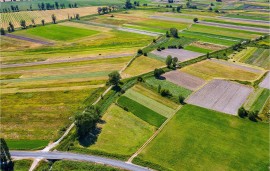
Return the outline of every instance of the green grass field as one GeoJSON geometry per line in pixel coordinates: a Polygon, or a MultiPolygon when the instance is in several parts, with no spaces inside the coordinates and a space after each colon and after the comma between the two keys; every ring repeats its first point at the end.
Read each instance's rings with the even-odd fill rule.
{"type": "Polygon", "coordinates": [[[126,108],[135,115],[139,118],[140,118],[145,121],[154,126],[159,127],[166,119],[167,118],[157,113],[151,109],[148,108],[139,103],[124,96],[123,96],[119,98],[117,102],[121,107],[126,108]]]}
{"type": "Polygon", "coordinates": [[[249,109],[249,110],[254,111],[258,111],[260,112],[263,108],[270,96],[270,90],[266,89],[262,89],[261,91],[259,90],[257,97],[253,102],[249,109]]]}
{"type": "Polygon", "coordinates": [[[144,95],[145,96],[165,105],[172,109],[174,109],[174,110],[178,108],[179,104],[176,104],[176,103],[172,101],[167,98],[162,97],[158,92],[156,92],[141,84],[137,84],[131,89],[133,89],[138,92],[144,95]]]}
{"type": "Polygon", "coordinates": [[[179,97],[177,96],[181,95],[185,97],[189,96],[192,92],[192,91],[176,85],[168,81],[164,80],[157,79],[153,77],[152,77],[145,79],[146,84],[147,84],[151,87],[152,87],[157,90],[159,85],[160,85],[162,89],[168,89],[172,94],[174,96],[179,97]]]}
{"type": "Polygon", "coordinates": [[[41,149],[45,147],[49,144],[49,141],[47,140],[6,140],[7,144],[9,148],[9,149],[14,150],[36,150],[41,149]]]}
{"type": "Polygon", "coordinates": [[[206,42],[216,44],[227,46],[231,46],[240,42],[240,39],[238,39],[227,37],[224,36],[211,34],[203,33],[188,31],[184,31],[180,33],[180,35],[185,37],[192,38],[199,40],[203,42],[206,42]]]}
{"type": "Polygon", "coordinates": [[[44,145],[60,136],[60,130],[72,122],[68,118],[72,116],[77,112],[83,110],[85,105],[96,99],[94,98],[99,96],[97,89],[81,89],[81,90],[37,92],[20,93],[6,94],[1,94],[1,119],[3,138],[10,140],[14,140],[14,142],[10,141],[12,146],[18,149],[24,148],[28,149],[33,148],[37,148],[44,145]],[[92,95],[91,99],[87,99],[87,98],[92,95]],[[15,140],[20,140],[17,144],[15,140]],[[19,142],[27,142],[27,144],[21,143],[19,142]],[[26,140],[35,140],[29,142],[26,140]]]}
{"type": "Polygon", "coordinates": [[[133,89],[129,89],[124,95],[125,96],[132,100],[136,101],[137,102],[150,109],[151,109],[156,112],[163,116],[168,118],[169,117],[175,113],[175,110],[164,105],[163,104],[156,101],[140,93],[133,89]]]}
{"type": "Polygon", "coordinates": [[[32,160],[28,160],[24,159],[22,160],[18,160],[14,161],[14,170],[19,171],[28,171],[30,168],[33,161],[32,160]]]}
{"type": "MultiPolygon", "coordinates": [[[[101,128],[101,132],[96,142],[88,147],[87,148],[91,150],[95,150],[104,152],[112,154],[124,155],[126,156],[131,155],[151,136],[155,129],[154,127],[150,125],[146,122],[140,119],[131,113],[124,110],[118,106],[113,104],[106,112],[101,119],[105,122],[99,125],[101,128]]],[[[76,143],[74,146],[83,147],[76,143]]]]}
{"type": "Polygon", "coordinates": [[[173,170],[196,170],[267,170],[268,166],[268,156],[269,136],[268,132],[269,128],[268,124],[258,123],[253,122],[206,109],[190,105],[185,105],[179,110],[173,118],[163,130],[145,149],[138,157],[143,160],[154,163],[173,170]]]}
{"type": "Polygon", "coordinates": [[[113,167],[100,164],[91,163],[87,162],[72,161],[68,161],[62,160],[60,161],[56,161],[53,165],[53,170],[59,171],[63,170],[78,171],[86,170],[99,171],[121,171],[122,169],[117,168],[113,168],[113,167]]]}
{"type": "Polygon", "coordinates": [[[205,53],[205,54],[209,52],[209,53],[213,51],[209,49],[206,49],[194,46],[190,45],[191,46],[187,46],[183,49],[188,50],[201,53],[205,53]]]}
{"type": "Polygon", "coordinates": [[[16,33],[23,35],[31,35],[40,37],[51,40],[62,41],[68,41],[85,37],[94,35],[95,34],[100,33],[97,31],[88,29],[84,29],[73,27],[66,26],[60,25],[55,25],[51,24],[53,25],[49,25],[42,27],[38,27],[21,31],[16,33]]]}

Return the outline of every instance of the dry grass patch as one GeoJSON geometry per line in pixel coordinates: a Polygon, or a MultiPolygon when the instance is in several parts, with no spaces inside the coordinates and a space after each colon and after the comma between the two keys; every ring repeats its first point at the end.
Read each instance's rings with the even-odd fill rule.
{"type": "Polygon", "coordinates": [[[122,73],[123,77],[129,77],[139,75],[143,73],[149,72],[157,68],[161,67],[165,65],[166,64],[162,62],[154,59],[143,56],[139,56],[141,57],[138,57],[132,62],[130,66],[126,68],[126,70],[122,73]]]}
{"type": "Polygon", "coordinates": [[[189,45],[194,46],[205,49],[207,49],[215,51],[219,50],[224,49],[227,47],[225,46],[219,45],[205,42],[197,41],[198,42],[194,42],[189,45]]]}
{"type": "Polygon", "coordinates": [[[248,71],[235,67],[215,62],[210,60],[206,60],[201,62],[185,67],[179,70],[189,74],[202,78],[206,80],[211,80],[215,78],[228,79],[234,80],[249,81],[253,81],[259,78],[262,73],[256,73],[248,71]]]}

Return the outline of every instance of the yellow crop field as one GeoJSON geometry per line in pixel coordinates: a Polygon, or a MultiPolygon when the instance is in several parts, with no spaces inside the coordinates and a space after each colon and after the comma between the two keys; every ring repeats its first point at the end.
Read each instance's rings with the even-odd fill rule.
{"type": "Polygon", "coordinates": [[[34,19],[36,25],[37,24],[41,24],[41,20],[45,19],[45,23],[49,23],[53,22],[51,17],[53,13],[56,17],[57,21],[62,20],[67,20],[69,16],[70,17],[74,18],[75,15],[78,14],[81,16],[84,16],[93,14],[97,13],[97,8],[99,8],[95,6],[96,7],[71,8],[63,9],[50,10],[42,11],[25,11],[10,13],[0,13],[1,23],[1,27],[6,29],[8,26],[9,22],[13,22],[11,23],[14,24],[15,29],[16,28],[20,27],[20,23],[21,19],[26,21],[26,25],[31,25],[32,23],[32,19],[34,19]]]}

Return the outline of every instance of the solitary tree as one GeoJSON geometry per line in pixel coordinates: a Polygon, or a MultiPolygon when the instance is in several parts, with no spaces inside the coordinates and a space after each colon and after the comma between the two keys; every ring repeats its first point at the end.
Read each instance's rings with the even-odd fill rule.
{"type": "Polygon", "coordinates": [[[108,83],[109,85],[118,86],[118,85],[120,81],[121,77],[119,73],[120,72],[114,71],[108,75],[109,77],[108,83]]]}
{"type": "Polygon", "coordinates": [[[10,22],[9,21],[10,32],[14,32],[15,30],[14,25],[10,22]]]}
{"type": "Polygon", "coordinates": [[[130,0],[126,0],[125,7],[127,9],[131,9],[132,7],[132,2],[131,4],[130,0]]]}
{"type": "Polygon", "coordinates": [[[240,107],[238,110],[238,116],[242,118],[246,117],[248,115],[248,111],[246,111],[244,107],[240,107]]]}
{"type": "Polygon", "coordinates": [[[138,49],[137,54],[139,55],[143,54],[143,53],[142,49],[138,49]]]}
{"type": "Polygon", "coordinates": [[[167,67],[170,68],[170,67],[172,63],[172,56],[170,55],[168,55],[165,62],[166,62],[167,67]]]}
{"type": "Polygon", "coordinates": [[[102,10],[102,8],[100,7],[97,8],[98,14],[101,14],[102,10]]]}
{"type": "Polygon", "coordinates": [[[26,29],[26,24],[25,20],[21,20],[20,25],[21,25],[23,29],[26,29]]]}
{"type": "Polygon", "coordinates": [[[210,53],[208,51],[206,55],[207,59],[210,59],[210,53]]]}
{"type": "Polygon", "coordinates": [[[77,15],[75,16],[76,20],[80,20],[80,18],[79,14],[75,14],[77,15]]]}
{"type": "Polygon", "coordinates": [[[196,23],[198,22],[198,18],[194,18],[193,20],[195,24],[196,23]]]}
{"type": "Polygon", "coordinates": [[[178,30],[175,28],[170,28],[170,32],[173,37],[178,38],[178,30]]]}
{"type": "Polygon", "coordinates": [[[45,24],[45,20],[43,19],[42,18],[41,22],[44,27],[45,24]]]}
{"type": "Polygon", "coordinates": [[[178,60],[177,56],[176,58],[175,56],[172,60],[172,64],[174,68],[176,67],[178,60]]]}
{"type": "Polygon", "coordinates": [[[36,26],[35,21],[34,19],[31,20],[32,22],[34,28],[36,26]]]}
{"type": "Polygon", "coordinates": [[[0,147],[1,151],[0,158],[0,162],[1,170],[6,171],[12,171],[13,169],[13,165],[14,167],[12,160],[11,161],[11,156],[9,152],[9,149],[4,139],[2,138],[0,138],[0,147]]]}
{"type": "Polygon", "coordinates": [[[182,6],[177,6],[176,10],[179,14],[180,13],[182,6]]]}
{"type": "Polygon", "coordinates": [[[181,95],[179,95],[179,102],[180,104],[184,104],[184,102],[185,98],[181,95]]]}
{"type": "Polygon", "coordinates": [[[53,23],[56,24],[56,17],[53,13],[52,16],[51,15],[53,23]]]}
{"type": "Polygon", "coordinates": [[[5,31],[4,28],[1,28],[1,35],[5,35],[5,31]]]}
{"type": "Polygon", "coordinates": [[[84,138],[86,136],[96,127],[97,121],[98,121],[100,116],[100,112],[99,109],[93,106],[92,106],[88,108],[83,112],[81,113],[76,115],[75,118],[75,123],[78,137],[80,138],[84,138]]]}
{"type": "Polygon", "coordinates": [[[157,79],[158,78],[164,73],[166,73],[162,70],[164,69],[155,69],[154,71],[154,75],[157,79]]]}

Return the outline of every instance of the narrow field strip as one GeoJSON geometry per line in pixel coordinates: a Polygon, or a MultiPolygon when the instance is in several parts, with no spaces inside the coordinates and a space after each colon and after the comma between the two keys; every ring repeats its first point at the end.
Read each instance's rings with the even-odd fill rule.
{"type": "Polygon", "coordinates": [[[40,92],[57,91],[65,91],[76,90],[87,89],[103,87],[104,85],[105,84],[101,84],[99,85],[95,85],[79,86],[63,87],[44,88],[40,88],[26,89],[15,88],[1,89],[1,93],[0,94],[4,94],[21,93],[36,92],[40,92]]]}
{"type": "Polygon", "coordinates": [[[150,109],[151,109],[156,112],[168,118],[169,117],[176,111],[172,109],[152,99],[147,97],[140,93],[132,89],[130,89],[123,95],[137,102],[150,109]]]}
{"type": "Polygon", "coordinates": [[[124,108],[126,108],[135,115],[145,121],[154,126],[159,127],[166,119],[167,118],[163,116],[148,108],[135,101],[128,98],[128,97],[123,96],[118,99],[117,103],[124,108]]]}

